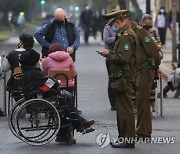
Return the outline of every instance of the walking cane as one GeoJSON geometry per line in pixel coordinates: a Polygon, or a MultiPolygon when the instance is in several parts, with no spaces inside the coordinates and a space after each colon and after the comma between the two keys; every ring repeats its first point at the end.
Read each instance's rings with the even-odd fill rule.
{"type": "MultiPolygon", "coordinates": [[[[6,99],[6,74],[3,70],[2,73],[2,79],[4,80],[3,85],[4,83],[3,88],[3,109],[2,107],[3,116],[6,116],[7,115],[6,110],[6,102],[7,104],[6,99]]],[[[2,67],[2,61],[3,61],[1,56],[0,59],[0,64],[2,67]]]]}
{"type": "Polygon", "coordinates": [[[162,84],[162,74],[160,72],[160,115],[163,119],[163,97],[162,84]]]}

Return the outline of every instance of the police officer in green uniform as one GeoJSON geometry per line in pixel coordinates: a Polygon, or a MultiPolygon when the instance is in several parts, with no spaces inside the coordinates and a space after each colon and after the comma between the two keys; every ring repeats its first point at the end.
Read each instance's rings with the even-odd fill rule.
{"type": "Polygon", "coordinates": [[[136,66],[138,65],[139,61],[139,43],[136,35],[132,29],[129,26],[125,25],[125,18],[121,10],[114,12],[104,15],[104,19],[108,20],[108,23],[113,28],[111,29],[117,33],[117,37],[116,41],[114,45],[113,51],[109,52],[109,50],[105,49],[100,52],[101,55],[108,58],[110,61],[110,69],[111,73],[110,78],[112,81],[111,87],[115,90],[116,104],[117,120],[118,134],[119,132],[118,140],[115,142],[111,142],[111,146],[114,148],[134,148],[135,146],[134,140],[135,134],[135,124],[133,108],[131,99],[132,95],[132,86],[135,80],[135,76],[136,66]],[[128,139],[131,142],[127,142],[128,139]]]}
{"type": "Polygon", "coordinates": [[[139,41],[140,49],[140,62],[136,75],[136,93],[137,113],[137,121],[136,130],[137,138],[143,138],[141,139],[149,138],[151,137],[152,129],[151,108],[150,96],[152,83],[154,79],[155,75],[155,70],[157,70],[160,64],[160,60],[161,58],[159,54],[157,46],[149,35],[147,31],[143,28],[131,20],[130,16],[130,12],[129,10],[124,12],[125,15],[126,13],[126,24],[130,26],[134,31],[138,37],[139,41]]]}

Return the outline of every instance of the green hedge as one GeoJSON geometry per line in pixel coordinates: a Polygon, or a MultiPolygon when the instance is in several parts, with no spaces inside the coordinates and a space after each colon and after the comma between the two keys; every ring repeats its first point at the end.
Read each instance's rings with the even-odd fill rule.
{"type": "Polygon", "coordinates": [[[2,28],[1,30],[0,28],[0,41],[3,41],[9,38],[10,36],[10,34],[11,30],[6,28],[2,28]]]}

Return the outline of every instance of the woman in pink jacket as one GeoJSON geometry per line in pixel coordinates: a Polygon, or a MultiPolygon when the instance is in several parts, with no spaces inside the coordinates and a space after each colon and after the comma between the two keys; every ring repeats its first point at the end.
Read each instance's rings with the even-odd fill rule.
{"type": "MultiPolygon", "coordinates": [[[[71,70],[74,78],[76,76],[76,72],[74,64],[72,59],[68,53],[64,51],[62,47],[57,43],[55,43],[51,45],[48,52],[48,56],[43,60],[43,73],[44,71],[45,75],[49,75],[51,70],[71,70]]],[[[74,79],[68,81],[69,88],[66,89],[70,92],[73,92],[74,83],[74,79]]],[[[61,87],[66,87],[66,82],[64,81],[62,81],[61,87]]]]}

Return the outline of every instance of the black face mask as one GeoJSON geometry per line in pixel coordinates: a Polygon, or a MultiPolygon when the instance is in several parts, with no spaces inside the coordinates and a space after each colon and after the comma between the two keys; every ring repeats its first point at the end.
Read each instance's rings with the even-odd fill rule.
{"type": "Polygon", "coordinates": [[[152,28],[152,25],[144,25],[143,28],[147,30],[147,31],[152,28]]]}
{"type": "Polygon", "coordinates": [[[64,24],[64,20],[55,20],[56,24],[60,25],[60,26],[64,24]]]}

